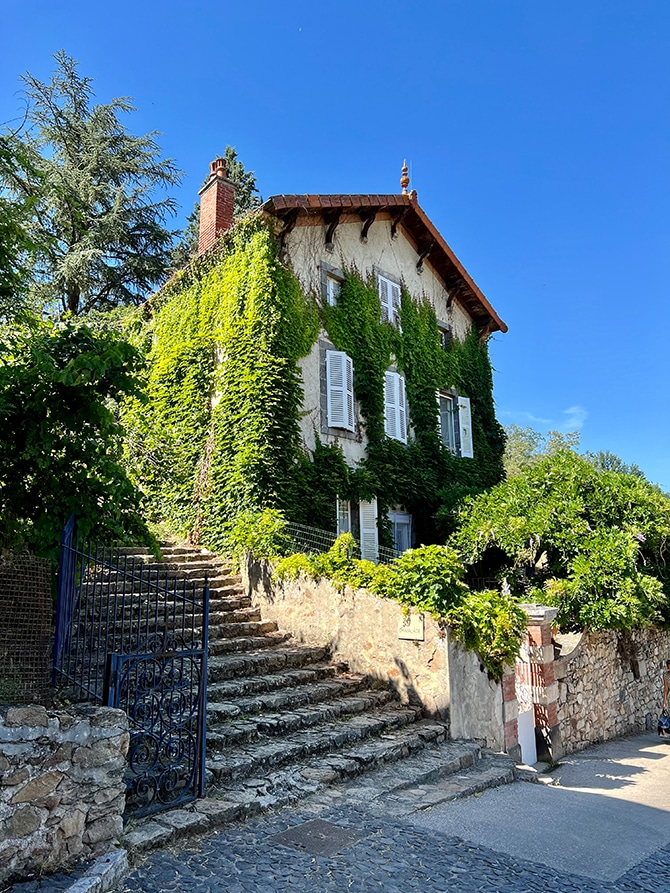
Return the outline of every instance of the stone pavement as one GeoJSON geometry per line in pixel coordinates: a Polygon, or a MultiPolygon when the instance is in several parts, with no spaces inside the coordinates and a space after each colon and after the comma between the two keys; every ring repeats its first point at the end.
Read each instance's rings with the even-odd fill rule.
{"type": "MultiPolygon", "coordinates": [[[[439,792],[411,790],[377,798],[362,779],[321,793],[295,807],[288,807],[215,832],[176,847],[153,853],[124,880],[122,893],[307,893],[312,891],[366,893],[447,893],[533,893],[546,890],[555,893],[668,893],[670,889],[670,806],[665,806],[670,776],[670,747],[651,734],[618,740],[567,758],[554,774],[561,782],[555,787],[517,782],[452,802],[439,803],[439,792]]],[[[51,893],[59,888],[42,884],[32,889],[51,893]]]]}
{"type": "Polygon", "coordinates": [[[478,795],[417,811],[409,791],[403,807],[397,798],[387,803],[373,800],[360,782],[320,796],[296,808],[287,808],[202,838],[189,846],[152,855],[127,878],[123,893],[210,893],[340,891],[399,893],[534,893],[540,891],[596,893],[634,891],[670,892],[670,813],[665,805],[670,769],[670,748],[649,735],[619,740],[568,758],[556,772],[562,783],[557,787],[519,783],[487,790],[478,795]],[[524,830],[527,845],[514,846],[510,844],[519,826],[524,830]],[[296,841],[280,837],[291,828],[296,841]]]}

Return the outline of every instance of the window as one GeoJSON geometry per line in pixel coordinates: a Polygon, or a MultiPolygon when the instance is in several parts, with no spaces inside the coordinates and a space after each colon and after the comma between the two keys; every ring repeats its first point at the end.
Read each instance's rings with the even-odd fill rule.
{"type": "Polygon", "coordinates": [[[456,397],[448,394],[438,393],[439,417],[439,429],[441,437],[443,443],[452,453],[457,454],[457,444],[456,435],[458,410],[456,397]]]}
{"type": "Polygon", "coordinates": [[[333,306],[337,303],[337,299],[341,288],[341,280],[330,274],[326,275],[326,282],[325,295],[327,304],[333,306]]]}
{"type": "Polygon", "coordinates": [[[353,363],[350,357],[345,353],[340,351],[328,350],[326,354],[327,423],[329,427],[342,428],[351,431],[355,429],[354,410],[353,371],[353,363]]]}
{"type": "Polygon", "coordinates": [[[385,434],[389,437],[407,444],[407,428],[405,382],[403,375],[388,370],[385,374],[384,392],[385,408],[385,434]]]}
{"type": "Polygon", "coordinates": [[[398,553],[402,553],[411,548],[412,542],[412,516],[404,512],[389,512],[388,517],[392,527],[394,547],[398,553]]]}
{"type": "Polygon", "coordinates": [[[453,339],[453,333],[451,327],[445,324],[438,324],[440,339],[441,346],[443,350],[447,350],[449,346],[453,339]]]}
{"type": "Polygon", "coordinates": [[[443,443],[455,456],[474,458],[473,446],[471,414],[471,407],[469,398],[446,392],[437,392],[438,410],[438,429],[443,443]]]}
{"type": "Polygon", "coordinates": [[[399,284],[378,273],[378,288],[381,305],[382,321],[387,321],[400,329],[400,315],[401,289],[399,284]]]}
{"type": "Polygon", "coordinates": [[[337,515],[337,537],[344,533],[352,533],[351,516],[351,503],[347,500],[341,500],[338,496],[336,505],[337,515]]]}

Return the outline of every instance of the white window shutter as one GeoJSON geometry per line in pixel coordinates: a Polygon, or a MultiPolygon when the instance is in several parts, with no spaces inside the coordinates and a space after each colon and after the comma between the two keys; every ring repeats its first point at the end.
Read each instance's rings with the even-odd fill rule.
{"type": "Polygon", "coordinates": [[[354,403],[353,365],[353,361],[349,356],[345,354],[345,380],[346,402],[347,418],[348,424],[346,427],[353,432],[355,428],[354,403]]]}
{"type": "Polygon", "coordinates": [[[474,458],[470,398],[458,396],[458,415],[460,434],[461,456],[474,458]]]}
{"type": "Polygon", "coordinates": [[[351,360],[343,351],[326,351],[327,418],[329,427],[343,428],[349,430],[353,430],[353,364],[351,360]]]}
{"type": "Polygon", "coordinates": [[[441,439],[443,434],[442,425],[442,416],[441,397],[440,390],[436,391],[437,415],[437,429],[438,435],[441,439]]]}
{"type": "Polygon", "coordinates": [[[396,382],[397,374],[388,370],[385,374],[384,391],[385,421],[385,433],[389,438],[398,439],[397,415],[397,389],[396,382]]]}
{"type": "Polygon", "coordinates": [[[361,557],[370,561],[377,562],[379,557],[378,542],[377,513],[377,501],[375,497],[372,501],[368,502],[361,501],[359,504],[361,557]]]}
{"type": "Polygon", "coordinates": [[[407,443],[407,426],[406,403],[405,380],[403,375],[397,375],[398,393],[398,418],[399,438],[403,443],[407,443]]]}
{"type": "Polygon", "coordinates": [[[400,286],[398,284],[390,282],[389,284],[390,298],[389,302],[390,308],[390,313],[389,317],[393,324],[400,328],[400,314],[401,292],[400,286]]]}
{"type": "Polygon", "coordinates": [[[389,290],[390,282],[384,277],[378,275],[378,286],[381,305],[381,313],[382,321],[392,321],[393,317],[392,308],[392,299],[389,290]]]}

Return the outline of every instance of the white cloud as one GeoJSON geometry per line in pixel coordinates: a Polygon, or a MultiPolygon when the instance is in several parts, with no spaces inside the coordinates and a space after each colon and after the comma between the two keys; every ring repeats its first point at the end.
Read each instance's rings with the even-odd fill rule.
{"type": "Polygon", "coordinates": [[[579,405],[575,405],[563,411],[563,415],[567,416],[562,425],[566,430],[571,431],[576,429],[580,430],[583,426],[589,414],[585,408],[579,405]]]}
{"type": "Polygon", "coordinates": [[[535,416],[531,413],[523,411],[511,411],[501,410],[498,415],[520,425],[529,425],[533,426],[538,425],[545,425],[549,426],[553,424],[552,420],[535,416]]]}
{"type": "Polygon", "coordinates": [[[542,431],[555,430],[568,432],[576,430],[581,430],[589,414],[585,408],[577,404],[563,411],[564,419],[558,420],[549,418],[539,417],[529,412],[520,410],[499,410],[498,417],[506,424],[514,423],[522,427],[529,426],[542,431]]]}

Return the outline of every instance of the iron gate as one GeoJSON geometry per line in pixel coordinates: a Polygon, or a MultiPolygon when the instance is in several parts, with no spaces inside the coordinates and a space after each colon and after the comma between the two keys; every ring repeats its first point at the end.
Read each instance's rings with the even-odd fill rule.
{"type": "Polygon", "coordinates": [[[121,708],[128,714],[131,736],[126,775],[126,818],[147,815],[204,796],[209,585],[175,577],[167,567],[146,561],[129,550],[98,547],[78,540],[73,516],[63,531],[59,572],[53,682],[63,685],[73,699],[101,703],[121,708]]]}

